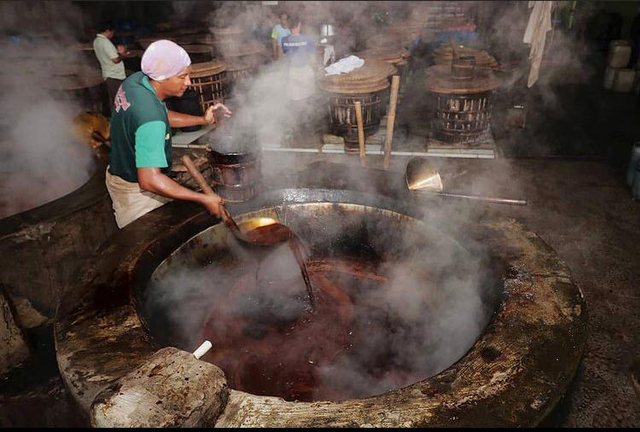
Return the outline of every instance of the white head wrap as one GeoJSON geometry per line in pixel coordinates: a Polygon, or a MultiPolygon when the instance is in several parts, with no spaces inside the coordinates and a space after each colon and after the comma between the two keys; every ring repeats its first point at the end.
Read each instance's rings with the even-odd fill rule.
{"type": "Polygon", "coordinates": [[[159,40],[150,44],[143,54],[141,61],[141,71],[155,81],[161,81],[173,77],[192,63],[187,52],[181,47],[172,41],[166,40],[159,40]]]}

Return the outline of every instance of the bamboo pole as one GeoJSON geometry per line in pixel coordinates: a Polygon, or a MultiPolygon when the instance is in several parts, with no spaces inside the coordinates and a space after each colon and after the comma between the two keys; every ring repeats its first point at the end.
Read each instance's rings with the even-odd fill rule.
{"type": "Polygon", "coordinates": [[[362,115],[361,102],[356,100],[355,106],[357,125],[358,136],[360,155],[361,165],[366,166],[365,156],[366,156],[365,144],[365,140],[362,115]]]}
{"type": "Polygon", "coordinates": [[[383,168],[388,169],[390,162],[390,158],[394,128],[396,114],[397,98],[398,94],[400,77],[397,75],[393,75],[392,80],[391,91],[386,130],[386,136],[384,150],[383,168]]]}

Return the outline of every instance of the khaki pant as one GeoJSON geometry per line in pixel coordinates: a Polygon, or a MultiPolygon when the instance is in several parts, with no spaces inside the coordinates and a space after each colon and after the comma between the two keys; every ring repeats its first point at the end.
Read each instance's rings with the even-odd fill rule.
{"type": "Polygon", "coordinates": [[[105,182],[111,198],[117,224],[120,229],[147,213],[173,200],[151,192],[142,190],[138,183],[129,182],[115,175],[111,175],[107,169],[105,182]]]}

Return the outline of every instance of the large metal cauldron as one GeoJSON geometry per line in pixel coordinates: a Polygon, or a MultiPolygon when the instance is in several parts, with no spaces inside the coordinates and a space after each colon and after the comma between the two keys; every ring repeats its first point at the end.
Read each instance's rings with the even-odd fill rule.
{"type": "MultiPolygon", "coordinates": [[[[532,426],[538,424],[558,402],[576,371],[586,339],[586,316],[583,299],[564,264],[538,236],[516,221],[495,217],[470,220],[455,228],[440,225],[441,235],[452,239],[476,256],[476,244],[491,258],[487,268],[504,269],[498,279],[503,298],[487,327],[467,353],[450,367],[433,376],[378,396],[334,402],[289,402],[282,399],[251,394],[226,387],[221,412],[209,426],[311,427],[322,426],[532,426]]],[[[84,410],[89,413],[97,395],[148,362],[155,351],[172,336],[153,331],[161,320],[153,323],[143,306],[152,279],[160,280],[182,265],[184,278],[191,276],[192,270],[214,264],[233,271],[246,256],[235,246],[228,230],[198,206],[174,201],[141,218],[117,234],[62,296],[55,327],[57,359],[65,384],[84,410]]],[[[235,218],[277,213],[287,224],[292,223],[306,241],[311,238],[320,243],[336,235],[322,220],[358,217],[386,220],[392,224],[415,220],[436,230],[435,206],[418,209],[405,193],[393,199],[372,193],[319,189],[284,189],[261,194],[252,201],[230,206],[235,218]]],[[[204,304],[192,310],[187,318],[197,327],[211,310],[204,304]]],[[[385,250],[356,243],[349,256],[365,258],[368,251],[385,250]]],[[[375,172],[370,177],[385,177],[386,183],[403,182],[403,176],[375,172]]],[[[189,290],[166,291],[163,301],[177,301],[172,295],[189,295],[189,290]]],[[[208,280],[206,287],[218,288],[226,282],[220,278],[208,280]]],[[[260,338],[262,329],[249,326],[247,336],[260,338]]],[[[213,294],[206,300],[222,304],[230,300],[213,294]]],[[[349,242],[334,242],[337,251],[348,251],[349,242]]],[[[350,238],[358,238],[363,231],[354,228],[350,238]]],[[[419,307],[413,309],[414,316],[426,313],[419,307]]],[[[247,296],[249,303],[266,299],[247,296]]],[[[435,247],[433,258],[442,256],[435,247]]],[[[316,256],[323,248],[315,247],[316,256]]],[[[198,338],[198,331],[188,337],[198,338]]],[[[423,263],[415,262],[419,270],[423,263]]]]}
{"type": "Polygon", "coordinates": [[[244,247],[224,226],[213,227],[191,238],[155,270],[148,285],[140,291],[141,313],[158,345],[178,347],[186,351],[208,339],[217,348],[202,358],[222,368],[232,388],[257,395],[278,396],[290,401],[343,400],[373,396],[418,382],[447,368],[468,351],[489,321],[501,295],[500,264],[485,259],[480,245],[469,242],[464,246],[439,230],[407,216],[373,207],[343,203],[307,203],[291,206],[273,206],[236,217],[238,223],[253,217],[272,217],[285,222],[309,248],[308,268],[317,301],[317,308],[312,313],[298,266],[286,244],[277,248],[244,247]]]}

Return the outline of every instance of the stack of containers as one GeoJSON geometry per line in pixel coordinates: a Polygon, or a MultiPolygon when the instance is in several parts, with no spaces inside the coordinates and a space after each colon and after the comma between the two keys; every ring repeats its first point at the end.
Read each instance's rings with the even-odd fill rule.
{"type": "Polygon", "coordinates": [[[627,67],[629,63],[631,54],[632,48],[629,42],[625,40],[615,40],[610,43],[607,63],[609,64],[605,72],[603,85],[605,89],[613,90],[614,92],[625,93],[632,91],[635,79],[635,69],[627,67]]]}

